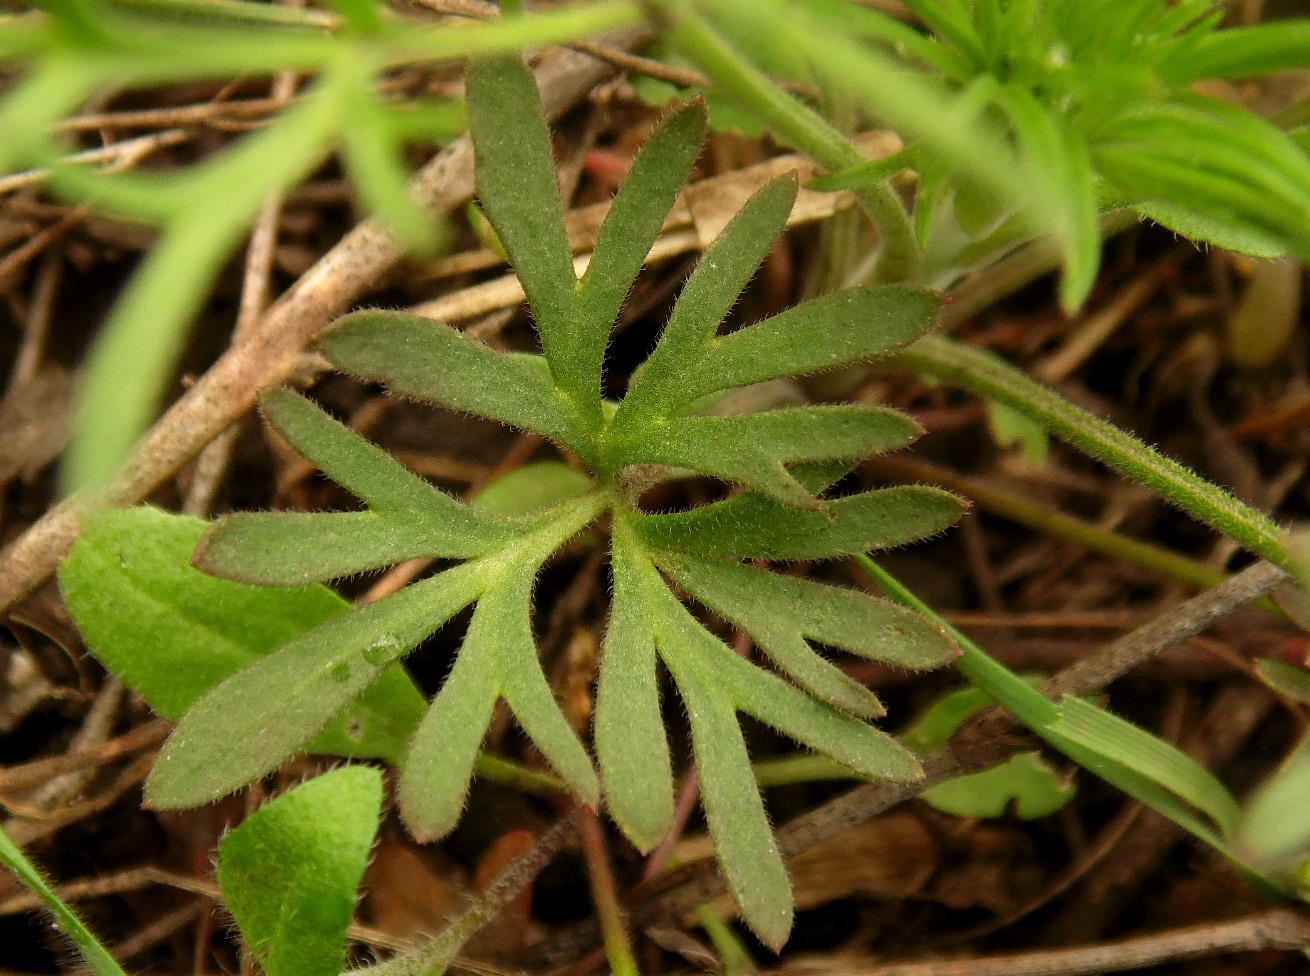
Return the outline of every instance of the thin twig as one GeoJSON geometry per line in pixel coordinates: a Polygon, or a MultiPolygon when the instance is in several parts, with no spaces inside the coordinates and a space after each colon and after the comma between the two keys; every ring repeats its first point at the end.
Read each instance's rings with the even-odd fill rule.
{"type": "MultiPolygon", "coordinates": [[[[271,192],[265,200],[257,217],[247,249],[241,296],[233,337],[233,343],[241,343],[253,334],[267,306],[283,199],[281,194],[271,192]]],[[[207,517],[227,467],[238,428],[231,425],[206,446],[197,458],[190,487],[184,500],[183,511],[187,515],[207,517]]],[[[279,74],[272,85],[272,99],[284,105],[291,102],[298,81],[296,73],[287,71],[279,74]]]]}

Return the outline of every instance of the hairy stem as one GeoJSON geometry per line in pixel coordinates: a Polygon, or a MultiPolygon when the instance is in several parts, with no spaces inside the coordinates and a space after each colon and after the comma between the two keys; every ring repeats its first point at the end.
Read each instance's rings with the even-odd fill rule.
{"type": "Polygon", "coordinates": [[[1073,404],[991,354],[941,336],[927,336],[902,353],[899,361],[928,375],[995,400],[1033,420],[1042,427],[1147,488],[1254,553],[1286,569],[1292,566],[1287,533],[1270,519],[1182,465],[1166,457],[1119,428],[1073,404]]]}

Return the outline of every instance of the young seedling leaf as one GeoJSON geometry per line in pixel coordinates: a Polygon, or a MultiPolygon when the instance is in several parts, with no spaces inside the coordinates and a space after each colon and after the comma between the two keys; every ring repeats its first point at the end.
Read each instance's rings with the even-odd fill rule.
{"type": "Polygon", "coordinates": [[[787,560],[825,559],[873,549],[890,548],[932,536],[956,522],[963,507],[958,497],[937,489],[918,486],[903,486],[878,490],[823,503],[818,510],[798,510],[757,494],[744,494],[682,513],[636,516],[632,523],[647,546],[654,550],[674,550],[721,558],[787,560]]]}
{"type": "Polygon", "coordinates": [[[589,328],[580,335],[580,379],[593,400],[599,396],[602,363],[609,335],[624,300],[642,266],[699,153],[706,124],[704,104],[698,101],[674,111],[655,129],[636,158],[627,177],[616,196],[595,244],[593,256],[579,286],[579,321],[589,328]]]}
{"type": "Polygon", "coordinates": [[[483,583],[481,565],[469,562],[412,585],[388,597],[331,620],[307,632],[229,678],[202,696],[185,714],[162,751],[145,788],[146,800],[154,807],[168,809],[198,806],[231,792],[268,773],[298,751],[390,666],[476,597],[483,583]]]}
{"type": "Polygon", "coordinates": [[[340,370],[386,384],[391,391],[494,420],[550,438],[586,458],[592,458],[591,441],[570,400],[552,383],[549,375],[516,356],[507,356],[436,321],[401,312],[358,312],[338,320],[320,340],[322,351],[340,370]]]}
{"type": "Polygon", "coordinates": [[[589,386],[592,378],[586,350],[605,340],[587,334],[598,323],[582,321],[571,252],[564,227],[561,200],[548,132],[531,72],[516,54],[471,61],[466,83],[469,125],[474,146],[476,183],[479,200],[521,281],[553,373],[560,386],[584,412],[592,430],[600,425],[599,389],[589,386]]]}
{"type": "Polygon", "coordinates": [[[743,384],[727,383],[688,395],[683,388],[686,373],[699,364],[724,319],[775,242],[792,208],[798,188],[794,177],[778,177],[756,192],[706,251],[682,291],[656,349],[632,377],[627,394],[614,421],[615,432],[627,432],[625,426],[654,415],[668,414],[675,406],[707,393],[743,384]]]}
{"type": "Polygon", "coordinates": [[[810,647],[807,638],[868,658],[910,668],[933,668],[952,661],[960,652],[952,640],[926,619],[866,593],[785,576],[746,565],[669,552],[655,554],[660,568],[697,600],[749,634],[774,663],[810,693],[834,706],[863,717],[879,717],[883,710],[874,694],[847,676],[810,647]]]}
{"type": "Polygon", "coordinates": [[[916,423],[898,412],[872,407],[849,405],[782,409],[734,417],[683,417],[653,422],[640,438],[631,438],[615,448],[611,458],[620,465],[649,463],[683,467],[742,484],[787,505],[812,508],[817,504],[812,494],[783,466],[787,463],[866,457],[904,447],[915,440],[923,430],[916,423]]]}
{"type": "Polygon", "coordinates": [[[576,498],[595,488],[595,482],[583,472],[564,463],[555,461],[545,461],[524,465],[495,480],[480,492],[471,503],[471,508],[503,515],[523,515],[534,514],[576,498]]]}
{"type": "Polygon", "coordinates": [[[220,847],[216,873],[228,907],[266,976],[338,976],[345,966],[345,934],[353,914],[358,890],[378,825],[382,799],[381,773],[366,766],[353,766],[330,771],[267,803],[223,838],[220,847]]]}
{"type": "Polygon", "coordinates": [[[583,800],[595,805],[599,798],[599,785],[589,757],[555,701],[537,657],[528,611],[536,565],[513,565],[501,571],[480,596],[470,627],[450,675],[415,733],[399,786],[402,816],[416,836],[426,841],[446,834],[457,822],[480,746],[497,700],[503,697],[533,743],[583,800]]]}
{"type": "MultiPolygon", "coordinates": [[[[1004,763],[981,772],[958,777],[925,791],[920,797],[937,809],[954,816],[997,818],[1012,810],[1017,817],[1027,820],[1048,816],[1068,803],[1076,793],[1075,786],[1058,775],[1038,752],[1029,752],[1014,756],[1004,763]]],[[[923,753],[944,745],[970,717],[993,703],[993,699],[979,688],[966,688],[947,694],[932,704],[901,737],[903,743],[917,752],[923,753]]]]}
{"type": "MultiPolygon", "coordinates": [[[[160,715],[175,722],[206,692],[262,657],[317,626],[349,613],[349,603],[322,586],[277,590],[254,587],[213,578],[191,567],[189,559],[206,523],[145,507],[124,510],[100,510],[83,515],[81,536],[60,568],[59,581],[66,602],[91,651],[160,715]]],[[[392,665],[306,747],[309,752],[398,761],[410,733],[423,713],[424,699],[400,665],[392,665]]]]}

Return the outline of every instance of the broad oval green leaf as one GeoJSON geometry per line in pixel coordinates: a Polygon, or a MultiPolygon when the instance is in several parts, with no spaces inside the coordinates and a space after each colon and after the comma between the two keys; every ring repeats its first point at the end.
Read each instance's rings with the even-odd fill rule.
{"type": "Polygon", "coordinates": [[[327,772],[270,801],[222,838],[216,873],[227,905],[264,973],[268,976],[338,976],[345,966],[345,937],[379,821],[382,801],[381,774],[366,766],[351,766],[327,772]]]}

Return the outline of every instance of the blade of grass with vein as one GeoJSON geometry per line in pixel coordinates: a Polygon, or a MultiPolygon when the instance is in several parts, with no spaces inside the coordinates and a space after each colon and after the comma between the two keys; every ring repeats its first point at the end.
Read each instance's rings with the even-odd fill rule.
{"type": "Polygon", "coordinates": [[[125,976],[124,972],[80,919],[52,890],[34,866],[4,832],[0,829],[0,863],[14,872],[20,882],[40,898],[53,917],[56,930],[69,938],[74,944],[94,976],[125,976]]]}
{"type": "Polygon", "coordinates": [[[937,621],[955,637],[963,652],[957,664],[961,672],[1039,737],[1103,779],[1166,816],[1226,856],[1236,813],[1236,802],[1216,778],[1182,751],[1137,727],[1071,696],[1054,703],[943,621],[928,606],[866,556],[855,557],[862,567],[890,598],[937,621]]]}

